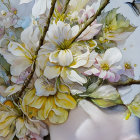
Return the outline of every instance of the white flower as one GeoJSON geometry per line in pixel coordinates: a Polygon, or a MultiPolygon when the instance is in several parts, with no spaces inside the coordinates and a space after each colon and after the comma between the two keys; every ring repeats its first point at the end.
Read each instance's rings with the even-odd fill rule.
{"type": "Polygon", "coordinates": [[[120,79],[120,75],[118,73],[121,68],[121,66],[117,64],[117,63],[121,61],[122,57],[122,55],[119,49],[117,48],[111,48],[107,50],[103,56],[99,55],[101,56],[96,57],[96,61],[98,61],[94,64],[93,68],[85,72],[85,74],[89,75],[93,74],[99,77],[100,78],[107,79],[111,82],[116,82],[120,79]]]}
{"type": "MultiPolygon", "coordinates": [[[[41,15],[46,14],[46,12],[48,12],[51,6],[51,0],[35,0],[34,7],[33,5],[32,11],[32,15],[35,17],[39,17],[41,15]]],[[[20,4],[32,2],[30,1],[34,1],[32,0],[20,0],[20,4]]]]}
{"type": "Polygon", "coordinates": [[[7,28],[8,28],[16,24],[17,22],[17,16],[13,13],[4,11],[3,9],[0,14],[0,26],[7,28]]]}
{"type": "Polygon", "coordinates": [[[35,57],[34,55],[35,53],[36,48],[38,45],[39,33],[39,29],[32,26],[29,27],[23,31],[21,35],[21,39],[24,44],[20,44],[16,42],[13,42],[11,41],[8,46],[8,53],[7,51],[3,51],[3,49],[1,49],[1,53],[5,58],[7,61],[7,62],[11,64],[11,68],[10,71],[13,76],[18,76],[29,67],[31,66],[33,61],[35,57]]]}
{"type": "Polygon", "coordinates": [[[17,92],[21,89],[22,85],[19,85],[19,84],[23,84],[26,78],[27,78],[31,71],[33,62],[35,58],[35,55],[36,47],[38,47],[38,42],[40,37],[40,33],[38,28],[34,27],[31,24],[31,26],[24,30],[21,34],[21,39],[23,43],[20,44],[16,42],[11,41],[8,45],[7,51],[6,48],[1,48],[0,51],[1,55],[3,55],[7,62],[11,65],[10,68],[10,72],[12,76],[11,79],[11,81],[17,84],[18,84],[18,85],[12,85],[7,88],[5,92],[5,96],[10,95],[11,95],[17,92]]]}
{"type": "Polygon", "coordinates": [[[134,68],[131,64],[130,62],[124,62],[122,65],[122,71],[121,69],[119,73],[121,74],[119,75],[124,75],[130,78],[134,78],[134,68]]]}
{"type": "Polygon", "coordinates": [[[52,81],[48,81],[48,80],[44,78],[45,79],[41,78],[39,79],[37,79],[35,83],[36,93],[37,96],[46,96],[55,95],[57,90],[56,89],[56,84],[54,80],[52,81]]]}
{"type": "Polygon", "coordinates": [[[32,15],[35,17],[39,17],[39,16],[47,13],[48,15],[47,11],[48,12],[51,6],[51,0],[35,0],[35,3],[32,9],[32,15]]]}
{"type": "Polygon", "coordinates": [[[87,82],[86,78],[77,71],[74,69],[85,65],[86,64],[90,53],[87,45],[84,45],[84,47],[80,46],[74,46],[70,45],[72,38],[78,33],[79,29],[78,25],[71,28],[69,24],[66,24],[60,21],[58,21],[57,24],[53,23],[50,27],[48,32],[46,38],[47,43],[41,48],[46,51],[46,55],[48,54],[48,61],[46,67],[44,71],[44,75],[49,79],[52,79],[59,76],[66,82],[68,83],[77,82],[82,85],[82,84],[87,82]]]}
{"type": "MultiPolygon", "coordinates": [[[[92,66],[94,62],[94,58],[96,57],[97,53],[94,52],[93,49],[97,44],[93,39],[92,42],[93,46],[91,48],[87,43],[83,43],[75,42],[71,44],[71,42],[74,36],[78,33],[80,27],[76,26],[70,27],[70,25],[60,21],[56,22],[58,23],[53,22],[50,26],[46,36],[46,43],[42,46],[37,60],[41,73],[38,72],[38,77],[42,75],[43,74],[44,76],[50,80],[58,77],[69,87],[70,87],[71,91],[73,94],[80,93],[86,89],[79,86],[83,86],[83,84],[87,82],[87,78],[83,75],[81,70],[84,68],[87,68],[92,66]],[[80,87],[79,89],[75,87],[80,87]],[[74,86],[74,84],[76,85],[78,86],[74,86]]],[[[43,94],[43,90],[41,94],[39,95],[43,94]]]]}

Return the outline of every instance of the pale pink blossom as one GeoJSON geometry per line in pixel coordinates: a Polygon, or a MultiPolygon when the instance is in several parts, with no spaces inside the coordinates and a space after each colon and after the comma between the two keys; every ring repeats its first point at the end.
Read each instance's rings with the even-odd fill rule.
{"type": "MultiPolygon", "coordinates": [[[[87,27],[85,31],[83,31],[83,33],[78,37],[77,41],[86,40],[94,39],[93,38],[94,36],[98,34],[102,27],[102,24],[98,24],[96,20],[91,24],[91,25],[87,27]]],[[[79,18],[78,20],[79,24],[82,24],[94,15],[95,13],[93,6],[86,6],[86,9],[82,9],[79,14],[79,18]]]]}
{"type": "Polygon", "coordinates": [[[78,37],[77,41],[84,40],[88,40],[93,39],[93,37],[97,35],[101,29],[102,28],[102,24],[97,24],[96,21],[94,22],[89,26],[87,27],[85,31],[83,31],[83,33],[78,37]]]}
{"type": "Polygon", "coordinates": [[[87,5],[86,8],[87,9],[83,9],[80,11],[79,24],[82,24],[83,23],[95,14],[94,8],[91,6],[87,5]]]}
{"type": "Polygon", "coordinates": [[[11,12],[7,12],[3,10],[2,10],[0,14],[0,26],[2,26],[6,28],[8,28],[15,25],[16,24],[18,19],[17,20],[17,16],[13,13],[11,12]]]}
{"type": "Polygon", "coordinates": [[[134,78],[134,67],[130,64],[132,63],[126,62],[125,63],[124,61],[123,66],[119,73],[122,75],[124,75],[130,78],[134,78]]]}
{"type": "Polygon", "coordinates": [[[111,82],[117,82],[120,78],[120,76],[119,71],[121,70],[121,66],[119,65],[118,64],[122,58],[122,55],[119,49],[117,48],[111,48],[107,50],[104,55],[99,55],[94,59],[96,59],[96,63],[94,63],[92,68],[86,71],[85,72],[86,75],[91,75],[93,74],[99,77],[100,78],[105,79],[103,80],[107,79],[111,82]]]}

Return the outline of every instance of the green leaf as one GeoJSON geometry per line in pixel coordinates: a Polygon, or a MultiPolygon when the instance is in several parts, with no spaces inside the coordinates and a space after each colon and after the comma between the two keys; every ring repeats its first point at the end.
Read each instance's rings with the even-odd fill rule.
{"type": "Polygon", "coordinates": [[[116,13],[117,9],[116,8],[114,9],[107,13],[109,14],[106,16],[105,22],[107,25],[111,24],[111,23],[116,17],[116,13]]]}
{"type": "Polygon", "coordinates": [[[114,100],[118,99],[120,95],[119,94],[116,89],[117,88],[115,88],[110,85],[104,85],[100,87],[95,91],[88,96],[92,98],[93,98],[97,99],[95,98],[99,99],[110,100],[114,100]]]}
{"type": "Polygon", "coordinates": [[[132,113],[138,117],[140,118],[140,94],[138,94],[134,99],[131,104],[130,104],[127,106],[131,113],[132,113]]]}
{"type": "Polygon", "coordinates": [[[90,100],[95,104],[100,107],[104,108],[111,107],[117,105],[123,104],[123,103],[118,92],[117,92],[116,88],[112,87],[114,86],[108,85],[105,85],[101,86],[93,92],[92,93],[87,95],[86,98],[87,96],[89,100],[90,100]]]}
{"type": "Polygon", "coordinates": [[[120,98],[116,99],[118,100],[113,100],[99,99],[91,99],[92,102],[98,106],[104,108],[110,107],[122,104],[122,102],[120,98]]]}
{"type": "Polygon", "coordinates": [[[5,72],[9,73],[10,71],[10,64],[7,63],[7,62],[1,54],[0,56],[0,65],[5,71],[5,72]]]}
{"type": "MultiPolygon", "coordinates": [[[[122,15],[116,12],[117,10],[118,9],[114,9],[112,10],[107,13],[105,13],[102,17],[101,21],[103,25],[102,32],[101,32],[99,37],[101,37],[107,40],[115,40],[116,36],[118,35],[118,36],[122,34],[120,33],[131,32],[132,32],[137,28],[135,27],[131,25],[130,26],[130,21],[122,15]]],[[[125,39],[125,36],[124,37],[125,39]]]]}
{"type": "Polygon", "coordinates": [[[0,77],[2,78],[1,80],[0,78],[1,83],[2,81],[2,79],[4,80],[6,85],[9,85],[9,81],[10,81],[8,76],[10,73],[10,64],[7,63],[7,62],[1,54],[0,57],[0,77]]]}

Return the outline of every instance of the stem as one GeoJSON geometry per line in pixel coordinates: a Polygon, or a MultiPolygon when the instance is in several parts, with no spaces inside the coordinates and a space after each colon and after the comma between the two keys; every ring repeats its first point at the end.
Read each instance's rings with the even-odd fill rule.
{"type": "Polygon", "coordinates": [[[91,25],[92,22],[101,14],[102,10],[106,7],[109,2],[109,0],[105,0],[105,1],[100,7],[97,11],[95,15],[90,18],[85,24],[81,30],[79,32],[73,39],[71,43],[72,44],[82,33],[89,25],[91,25]]]}
{"type": "Polygon", "coordinates": [[[66,0],[64,8],[62,12],[62,15],[65,14],[66,11],[69,3],[70,1],[71,0],[66,0]]]}
{"type": "Polygon", "coordinates": [[[128,79],[130,80],[128,80],[124,82],[113,83],[109,83],[115,87],[128,86],[135,84],[140,84],[140,80],[128,79]]]}
{"type": "Polygon", "coordinates": [[[48,31],[51,19],[52,16],[54,11],[55,7],[56,0],[52,0],[51,4],[51,8],[46,22],[46,26],[44,27],[43,34],[40,39],[38,48],[36,50],[35,54],[36,58],[34,59],[33,66],[31,73],[27,79],[25,81],[23,85],[23,86],[19,92],[19,97],[21,97],[24,90],[26,89],[30,82],[34,74],[36,67],[36,62],[38,54],[39,51],[44,42],[45,37],[47,32],[48,31]]]}

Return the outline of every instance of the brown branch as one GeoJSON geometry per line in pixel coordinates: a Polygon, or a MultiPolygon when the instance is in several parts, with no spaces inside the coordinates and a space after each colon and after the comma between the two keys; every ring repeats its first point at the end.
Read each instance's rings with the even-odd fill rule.
{"type": "Polygon", "coordinates": [[[125,81],[125,82],[111,83],[110,84],[115,87],[128,86],[135,85],[136,84],[140,84],[140,80],[128,79],[130,80],[125,81]]]}
{"type": "Polygon", "coordinates": [[[36,62],[38,54],[39,51],[44,42],[45,37],[47,32],[48,31],[51,20],[51,18],[54,12],[56,0],[52,0],[51,5],[50,11],[46,22],[46,26],[44,27],[43,34],[40,39],[38,48],[36,50],[35,54],[36,58],[34,59],[33,66],[31,73],[27,79],[25,81],[23,85],[23,86],[19,92],[19,97],[21,97],[23,92],[24,92],[24,91],[28,86],[34,74],[36,67],[36,62]]]}
{"type": "Polygon", "coordinates": [[[65,14],[66,11],[69,3],[70,1],[71,0],[66,0],[65,5],[62,12],[62,15],[65,14]]]}
{"type": "Polygon", "coordinates": [[[72,44],[82,33],[90,24],[91,26],[91,22],[92,24],[94,20],[95,21],[96,18],[101,14],[102,10],[106,7],[109,2],[109,0],[104,0],[104,3],[102,4],[101,5],[94,16],[93,16],[87,21],[83,27],[79,32],[73,39],[71,43],[72,44]]]}

